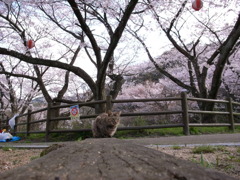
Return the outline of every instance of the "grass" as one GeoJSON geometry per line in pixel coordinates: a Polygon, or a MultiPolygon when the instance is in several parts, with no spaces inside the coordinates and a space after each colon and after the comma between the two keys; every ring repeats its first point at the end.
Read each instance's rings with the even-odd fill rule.
{"type": "Polygon", "coordinates": [[[114,136],[114,137],[123,139],[128,138],[148,137],[165,136],[178,136],[183,135],[183,131],[182,128],[178,127],[180,128],[170,128],[154,129],[136,130],[131,130],[117,131],[117,132],[114,136]]]}
{"type": "Polygon", "coordinates": [[[213,167],[214,166],[205,159],[204,158],[203,154],[201,153],[200,161],[200,165],[207,168],[213,167]]]}
{"type": "MultiPolygon", "coordinates": [[[[220,148],[213,146],[197,146],[192,149],[192,152],[195,154],[201,154],[200,159],[201,160],[192,160],[193,162],[198,164],[202,166],[203,167],[210,168],[214,167],[214,164],[209,162],[205,157],[204,159],[204,154],[207,153],[213,153],[218,150],[223,150],[223,147],[218,147],[220,148]]],[[[219,164],[219,158],[217,155],[216,160],[216,166],[220,165],[219,164]]]]}
{"type": "Polygon", "coordinates": [[[229,173],[238,174],[239,170],[238,171],[240,160],[239,154],[240,152],[240,148],[238,147],[234,147],[236,148],[234,152],[234,150],[229,150],[227,147],[223,146],[198,146],[200,147],[196,147],[191,151],[194,153],[201,154],[199,159],[198,160],[194,159],[195,157],[194,155],[192,161],[192,162],[196,163],[204,167],[209,168],[213,168],[224,172],[228,174],[229,173]],[[210,161],[205,157],[212,157],[210,161]],[[206,153],[212,153],[212,154],[207,156],[206,153]],[[214,159],[215,157],[215,161],[214,159]]]}
{"type": "Polygon", "coordinates": [[[4,151],[12,151],[16,148],[12,147],[2,147],[1,149],[4,151]]]}
{"type": "Polygon", "coordinates": [[[212,146],[197,146],[193,148],[192,152],[195,154],[212,153],[214,153],[216,150],[216,148],[212,146]]]}
{"type": "Polygon", "coordinates": [[[220,151],[226,153],[227,153],[226,148],[225,146],[197,146],[193,148],[193,152],[194,154],[209,153],[214,153],[216,151],[220,151]]]}
{"type": "MultiPolygon", "coordinates": [[[[156,129],[134,130],[127,130],[117,131],[117,133],[113,136],[120,139],[136,138],[145,137],[149,137],[170,136],[183,136],[183,128],[179,127],[175,127],[177,128],[166,128],[156,129]]],[[[90,132],[76,132],[74,133],[51,133],[49,139],[49,141],[53,141],[57,142],[62,141],[80,141],[92,137],[92,133],[90,132]]],[[[209,134],[229,133],[233,133],[226,127],[191,127],[190,130],[190,134],[194,135],[209,134]]],[[[20,134],[16,135],[22,138],[21,142],[27,143],[36,142],[44,142],[45,140],[45,133],[40,133],[42,134],[30,134],[30,136],[26,136],[25,134],[20,134]]],[[[240,133],[240,127],[236,127],[235,133],[240,133]]]]}
{"type": "Polygon", "coordinates": [[[37,159],[41,157],[39,156],[32,156],[30,159],[31,161],[37,159]]]}
{"type": "MultiPolygon", "coordinates": [[[[190,134],[194,135],[207,134],[225,133],[232,133],[231,129],[230,131],[228,127],[190,127],[190,134]]],[[[240,127],[236,127],[235,129],[235,133],[240,133],[240,127]]]]}
{"type": "MultiPolygon", "coordinates": [[[[136,130],[117,131],[117,132],[114,137],[121,138],[121,139],[130,138],[147,137],[166,136],[180,136],[184,135],[183,133],[183,129],[180,127],[176,127],[178,128],[170,128],[154,129],[136,130]]],[[[211,134],[230,133],[232,133],[233,132],[226,127],[191,127],[190,130],[190,134],[192,135],[211,134]]],[[[236,133],[240,133],[240,127],[237,127],[235,131],[236,133]]]]}
{"type": "Polygon", "coordinates": [[[182,147],[177,145],[175,145],[171,148],[174,150],[178,150],[182,149],[182,147]]]}
{"type": "MultiPolygon", "coordinates": [[[[89,137],[92,137],[91,132],[78,132],[76,133],[51,133],[49,136],[49,141],[55,142],[68,141],[80,141],[85,139],[89,137]]],[[[24,143],[41,142],[45,142],[45,133],[39,133],[37,134],[31,134],[28,136],[23,135],[19,134],[18,137],[19,135],[22,139],[21,142],[24,143]]]]}

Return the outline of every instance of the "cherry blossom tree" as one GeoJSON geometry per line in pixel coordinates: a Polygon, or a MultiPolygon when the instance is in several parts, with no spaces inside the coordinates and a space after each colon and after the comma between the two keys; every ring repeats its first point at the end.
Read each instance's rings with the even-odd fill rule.
{"type": "MultiPolygon", "coordinates": [[[[3,28],[1,37],[4,41],[4,47],[0,47],[0,53],[3,57],[10,56],[34,66],[36,72],[37,65],[45,66],[62,69],[75,74],[77,78],[81,78],[89,87],[95,100],[105,99],[105,85],[107,74],[107,68],[109,77],[115,82],[113,87],[117,89],[111,91],[116,98],[123,80],[121,76],[113,73],[114,57],[114,52],[121,37],[127,23],[138,1],[136,0],[124,1],[76,1],[72,0],[64,1],[10,1],[1,0],[1,15],[3,25],[8,17],[13,16],[16,20],[10,27],[3,28]],[[92,77],[87,71],[80,66],[86,62],[91,62],[96,71],[96,77],[92,77]],[[79,47],[84,49],[85,52],[76,57],[78,65],[74,65],[69,61],[70,55],[76,53],[79,47]],[[31,37],[35,42],[36,48],[30,51],[26,55],[26,40],[31,37]],[[18,13],[12,14],[8,12],[15,11],[16,8],[21,10],[18,13]],[[63,47],[67,48],[71,47],[71,52],[67,51],[63,47]],[[16,36],[13,43],[13,35],[16,36]],[[21,27],[20,31],[16,24],[21,27]],[[10,32],[6,31],[11,28],[10,32]],[[59,43],[61,46],[59,49],[59,43]]],[[[96,112],[104,111],[104,107],[96,107],[96,112]]],[[[57,98],[60,102],[62,97],[57,98]]]]}
{"type": "MultiPolygon", "coordinates": [[[[11,71],[6,71],[6,66],[7,62],[6,57],[1,66],[1,74],[5,74],[6,84],[1,83],[1,87],[5,90],[5,94],[9,94],[7,100],[11,106],[11,110],[13,114],[18,113],[22,114],[27,108],[29,104],[36,94],[35,91],[39,91],[40,88],[45,99],[49,103],[54,103],[57,105],[54,100],[50,95],[51,91],[46,88],[49,85],[53,86],[52,78],[48,78],[47,80],[43,79],[43,75],[47,76],[46,73],[49,69],[49,67],[45,68],[37,65],[30,65],[22,62],[13,58],[9,57],[9,61],[12,65],[7,68],[11,71]],[[16,81],[21,81],[18,79],[23,79],[23,78],[31,81],[34,87],[27,86],[23,80],[18,84],[18,88],[13,88],[13,84],[14,82],[16,87],[16,81]],[[28,88],[25,98],[22,97],[22,93],[26,87],[28,88]],[[18,95],[21,97],[17,98],[17,96],[18,95]],[[16,64],[13,64],[15,60],[16,64]]],[[[17,35],[13,37],[20,39],[23,42],[25,51],[28,56],[33,57],[29,47],[27,45],[28,39],[27,41],[27,36],[26,32],[27,30],[27,26],[23,26],[28,22],[20,22],[20,18],[19,15],[22,10],[22,6],[18,3],[16,3],[16,7],[10,7],[6,2],[5,6],[7,14],[1,14],[0,17],[5,21],[1,22],[8,28],[12,30],[9,34],[14,33],[17,35]]],[[[65,77],[64,77],[63,84],[62,88],[58,90],[57,97],[55,98],[62,98],[66,91],[68,87],[68,83],[69,71],[66,71],[65,77]]],[[[76,52],[75,52],[70,64],[73,64],[80,49],[81,48],[77,48],[76,52]]],[[[59,113],[59,110],[53,113],[57,117],[59,113]]],[[[38,34],[38,39],[42,38],[38,34]]],[[[8,2],[9,3],[12,5],[12,3],[8,2]]],[[[8,106],[4,107],[7,108],[8,106]]]]}
{"type": "MultiPolygon", "coordinates": [[[[1,83],[1,86],[5,93],[6,104],[5,109],[10,106],[11,114],[15,114],[17,113],[22,114],[28,107],[33,98],[36,97],[38,91],[41,90],[42,94],[45,99],[47,103],[51,103],[55,105],[61,105],[56,99],[62,99],[68,88],[70,71],[66,71],[60,70],[54,73],[52,69],[53,68],[36,65],[27,64],[11,57],[8,57],[11,66],[7,68],[11,71],[6,71],[7,63],[6,57],[1,64],[1,69],[0,73],[5,75],[6,83],[1,83]],[[32,82],[32,87],[28,86],[25,81],[28,81],[32,82]],[[23,92],[25,92],[25,96],[23,99],[23,92]],[[21,78],[21,82],[17,84],[16,82],[20,81],[21,78]],[[60,84],[64,84],[61,87],[60,84]],[[54,89],[54,92],[51,90],[54,89]]],[[[5,4],[7,14],[1,14],[0,16],[4,21],[1,22],[7,27],[13,31],[11,32],[16,34],[15,38],[17,38],[23,42],[23,51],[25,48],[25,53],[30,57],[37,56],[41,56],[37,50],[35,54],[31,51],[27,44],[27,27],[25,24],[30,22],[20,22],[20,18],[18,15],[22,12],[22,7],[20,3],[16,3],[16,8],[15,6],[10,8],[9,4],[5,4]]],[[[69,54],[70,65],[73,65],[81,48],[81,46],[78,47],[74,53],[71,48],[66,46],[67,51],[62,55],[62,59],[69,52],[73,54],[70,60],[70,56],[69,54]]],[[[59,115],[59,109],[52,111],[52,115],[56,117],[60,116],[59,115]]],[[[58,126],[58,121],[52,123],[50,128],[53,129],[58,126]]],[[[37,40],[42,38],[45,36],[38,35],[37,40]]],[[[12,3],[8,2],[9,3],[12,5],[12,3]]]]}
{"type": "MultiPolygon", "coordinates": [[[[1,78],[0,87],[3,97],[1,100],[2,102],[2,107],[4,111],[8,112],[7,109],[11,109],[11,112],[6,114],[10,117],[18,113],[22,114],[26,111],[30,104],[32,99],[39,93],[39,87],[37,83],[30,79],[34,79],[35,78],[22,73],[20,77],[16,74],[14,74],[14,76],[19,78],[13,78],[12,73],[10,72],[6,72],[4,67],[3,64],[0,64],[1,73],[5,73],[4,74],[0,76],[1,78]],[[29,77],[28,79],[24,78],[24,76],[29,77]]],[[[12,67],[12,70],[14,70],[14,67],[12,67]]]]}
{"type": "MultiPolygon", "coordinates": [[[[157,63],[155,58],[152,54],[148,44],[144,40],[141,33],[141,29],[146,28],[150,30],[143,20],[138,23],[136,27],[130,27],[129,31],[143,46],[150,60],[159,71],[168,78],[179,86],[187,90],[195,97],[204,98],[215,99],[217,96],[223,80],[223,73],[227,66],[233,64],[237,61],[233,57],[231,60],[231,55],[238,51],[240,43],[239,41],[240,33],[240,18],[239,9],[234,9],[239,5],[239,0],[226,2],[220,1],[204,1],[204,8],[195,14],[189,5],[188,1],[181,2],[175,1],[164,2],[161,5],[155,1],[147,0],[146,2],[149,7],[149,11],[154,19],[159,31],[163,32],[168,39],[174,49],[171,58],[183,67],[181,73],[189,79],[186,82],[186,78],[182,79],[176,72],[171,72],[163,68],[163,65],[157,63]],[[177,53],[182,55],[181,59],[174,58],[176,52],[177,53]],[[228,17],[230,16],[235,18],[230,19],[234,22],[229,22],[228,17]],[[188,36],[184,35],[187,29],[188,36]],[[218,9],[213,10],[214,7],[218,9]]],[[[214,103],[200,102],[199,105],[200,109],[210,111],[214,109],[214,103]]],[[[207,115],[203,120],[203,122],[208,122],[212,120],[207,115]]],[[[167,64],[170,60],[161,58],[163,64],[167,64]]],[[[143,19],[141,16],[139,19],[143,19]]]]}
{"type": "MultiPolygon", "coordinates": [[[[0,13],[0,21],[1,25],[0,34],[1,41],[0,54],[2,59],[11,57],[13,61],[24,62],[34,70],[34,75],[37,79],[38,84],[46,99],[52,102],[70,102],[62,95],[69,93],[69,77],[73,77],[77,80],[70,83],[83,81],[88,87],[86,100],[103,100],[108,93],[116,99],[124,82],[123,68],[116,69],[117,58],[124,58],[125,64],[134,57],[140,57],[143,53],[139,47],[136,54],[125,53],[124,48],[130,51],[133,44],[139,41],[148,57],[158,71],[173,82],[179,87],[178,91],[185,89],[196,97],[205,98],[216,98],[222,84],[232,92],[233,85],[227,83],[227,77],[239,77],[235,65],[238,58],[231,58],[238,52],[239,44],[239,21],[237,5],[240,0],[228,1],[215,1],[205,0],[203,8],[197,12],[193,10],[189,1],[164,1],[159,4],[159,0],[97,1],[71,0],[57,1],[1,0],[0,13]],[[62,84],[56,83],[46,87],[46,83],[53,79],[56,75],[62,84]],[[35,47],[31,49],[26,49],[26,44],[29,39],[35,40],[35,47]],[[159,32],[161,40],[157,41],[158,36],[154,37],[154,41],[149,42],[147,36],[159,32]],[[153,53],[153,48],[161,43],[165,45],[158,51],[153,53]],[[162,50],[171,50],[171,53],[167,52],[161,56],[162,50]],[[96,70],[93,76],[89,71],[89,68],[96,70]],[[55,90],[55,94],[52,98],[50,90],[55,90]],[[128,33],[135,37],[135,40],[130,38],[128,33]],[[54,72],[51,76],[50,72],[54,72]]],[[[204,110],[209,110],[213,109],[213,104],[199,103],[199,107],[204,110]]],[[[161,83],[153,85],[146,82],[146,86],[159,87],[164,83],[169,85],[167,79],[161,79],[161,83]]],[[[96,112],[104,112],[104,106],[95,106],[96,112]]],[[[155,93],[149,90],[150,95],[155,93]]]]}

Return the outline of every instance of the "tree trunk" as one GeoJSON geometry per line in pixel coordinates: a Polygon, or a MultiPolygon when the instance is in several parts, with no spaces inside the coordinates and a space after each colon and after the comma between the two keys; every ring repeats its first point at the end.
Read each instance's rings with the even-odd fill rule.
{"type": "MultiPolygon", "coordinates": [[[[57,109],[51,109],[51,119],[54,118],[55,118],[59,117],[60,113],[60,109],[59,108],[57,109]]],[[[51,121],[50,124],[49,129],[52,130],[57,129],[60,121],[51,121]]],[[[53,102],[53,104],[52,102],[53,106],[58,106],[62,104],[59,102],[53,102]]]]}
{"type": "MultiPolygon", "coordinates": [[[[201,123],[214,123],[216,122],[215,117],[215,115],[211,114],[202,114],[201,117],[201,123]]],[[[202,102],[200,106],[200,110],[205,111],[213,111],[214,109],[214,107],[215,103],[211,102],[202,102]]]]}
{"type": "MultiPolygon", "coordinates": [[[[99,85],[97,88],[97,92],[95,98],[93,99],[97,101],[100,100],[106,100],[105,84],[106,83],[102,83],[100,87],[99,85]]],[[[96,104],[95,107],[95,113],[98,114],[102,113],[106,111],[106,104],[104,103],[99,103],[101,104],[96,104]]]]}

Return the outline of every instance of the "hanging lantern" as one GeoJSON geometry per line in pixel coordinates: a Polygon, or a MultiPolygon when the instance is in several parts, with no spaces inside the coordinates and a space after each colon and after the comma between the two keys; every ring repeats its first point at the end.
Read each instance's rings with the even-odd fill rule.
{"type": "Polygon", "coordinates": [[[200,0],[194,0],[192,4],[192,8],[197,11],[199,11],[203,6],[203,2],[200,0]]]}
{"type": "Polygon", "coordinates": [[[35,45],[34,41],[32,40],[28,40],[26,43],[27,48],[30,49],[34,47],[35,45]]]}

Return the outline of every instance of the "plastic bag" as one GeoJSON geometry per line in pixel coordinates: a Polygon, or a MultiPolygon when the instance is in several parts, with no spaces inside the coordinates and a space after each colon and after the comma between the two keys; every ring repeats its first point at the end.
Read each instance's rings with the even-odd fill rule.
{"type": "Polygon", "coordinates": [[[1,134],[0,132],[0,140],[8,140],[12,139],[13,136],[9,133],[2,132],[1,134]]]}
{"type": "Polygon", "coordinates": [[[16,114],[9,120],[9,124],[12,130],[13,128],[14,130],[15,122],[15,118],[20,114],[16,114]]]}

